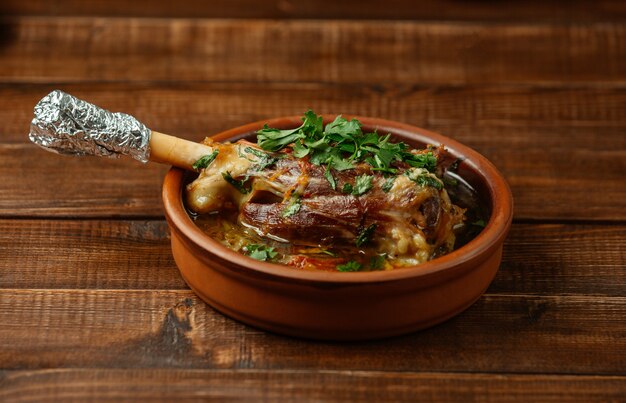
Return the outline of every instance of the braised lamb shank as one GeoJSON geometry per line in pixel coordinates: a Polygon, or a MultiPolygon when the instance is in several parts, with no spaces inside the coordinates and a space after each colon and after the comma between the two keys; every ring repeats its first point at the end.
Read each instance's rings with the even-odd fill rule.
{"type": "MultiPolygon", "coordinates": [[[[390,178],[378,173],[367,163],[357,163],[353,169],[332,172],[332,183],[328,178],[327,167],[311,163],[308,158],[296,158],[290,150],[280,153],[268,152],[251,143],[242,140],[232,144],[219,144],[206,139],[205,144],[217,150],[214,161],[199,173],[199,177],[187,186],[187,204],[194,212],[202,214],[237,209],[239,223],[252,229],[260,235],[275,240],[294,244],[327,246],[348,243],[359,246],[359,236],[368,233],[368,243],[400,265],[412,265],[421,263],[453,249],[455,238],[453,227],[463,221],[463,210],[452,203],[439,178],[423,168],[403,167],[400,174],[390,178]]],[[[443,149],[434,149],[438,158],[443,149]]]]}

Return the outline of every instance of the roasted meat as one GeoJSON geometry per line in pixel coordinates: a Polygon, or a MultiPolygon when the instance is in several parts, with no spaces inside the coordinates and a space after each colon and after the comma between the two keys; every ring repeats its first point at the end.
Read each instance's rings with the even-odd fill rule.
{"type": "Polygon", "coordinates": [[[371,247],[384,254],[397,266],[418,264],[452,250],[455,240],[453,227],[463,221],[463,209],[452,204],[439,178],[425,169],[407,166],[401,167],[402,174],[387,178],[365,163],[357,163],[354,169],[327,172],[328,167],[311,163],[308,158],[295,158],[291,152],[272,153],[261,149],[255,144],[243,141],[232,144],[218,144],[207,141],[220,152],[210,166],[200,172],[199,177],[187,186],[187,204],[196,213],[210,213],[228,210],[238,210],[238,223],[252,229],[260,235],[277,241],[306,246],[328,246],[346,244],[371,247]]]}

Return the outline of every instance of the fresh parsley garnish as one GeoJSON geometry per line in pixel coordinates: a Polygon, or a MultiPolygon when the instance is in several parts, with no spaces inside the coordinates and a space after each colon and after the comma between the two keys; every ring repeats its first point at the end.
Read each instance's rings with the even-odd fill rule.
{"type": "Polygon", "coordinates": [[[324,172],[324,177],[326,178],[330,185],[333,190],[336,190],[336,181],[332,174],[330,169],[329,169],[327,165],[324,172]]]}
{"type": "Polygon", "coordinates": [[[257,132],[257,144],[265,150],[272,151],[278,151],[290,144],[294,143],[296,140],[308,137],[322,131],[323,122],[321,116],[317,116],[313,111],[307,111],[303,118],[303,124],[299,127],[295,129],[279,130],[281,129],[269,128],[266,124],[263,129],[262,129],[257,132]]]}
{"type": "Polygon", "coordinates": [[[377,227],[376,223],[371,225],[361,231],[357,237],[355,243],[357,247],[361,247],[362,246],[370,241],[372,235],[377,227]]]}
{"type": "Polygon", "coordinates": [[[341,272],[354,272],[359,271],[362,267],[363,266],[359,263],[352,260],[344,264],[336,265],[336,269],[341,272]]]}
{"type": "Polygon", "coordinates": [[[432,187],[439,190],[443,189],[443,182],[431,174],[418,171],[410,170],[412,171],[406,171],[405,175],[412,181],[423,187],[432,187]]]}
{"type": "Polygon", "coordinates": [[[433,172],[436,166],[437,159],[432,152],[422,153],[411,153],[408,145],[402,142],[394,143],[390,142],[390,135],[381,136],[376,133],[363,133],[360,122],[355,119],[349,121],[341,116],[337,116],[334,121],[324,127],[322,117],[309,110],[304,115],[302,125],[295,129],[281,130],[266,126],[257,132],[257,143],[262,149],[275,152],[291,145],[293,155],[298,158],[308,156],[311,163],[317,165],[324,165],[338,171],[346,170],[355,168],[355,163],[362,162],[368,163],[374,170],[389,174],[395,174],[399,170],[395,164],[404,163],[414,167],[423,168],[433,172]]]}
{"type": "Polygon", "coordinates": [[[291,197],[289,203],[283,212],[283,217],[287,217],[291,216],[295,214],[300,210],[301,206],[302,205],[300,196],[296,193],[294,193],[291,197]]]}
{"type": "Polygon", "coordinates": [[[429,172],[433,172],[436,168],[437,163],[437,159],[432,152],[428,151],[430,152],[419,154],[406,153],[410,155],[405,155],[404,162],[413,167],[419,168],[423,168],[429,171],[429,172]]]}
{"type": "Polygon", "coordinates": [[[250,189],[245,186],[246,180],[247,182],[248,178],[247,176],[243,178],[245,179],[239,180],[237,180],[232,177],[230,173],[231,172],[225,171],[227,172],[222,172],[222,177],[223,175],[224,180],[237,189],[240,193],[245,194],[249,193],[250,189]]]}
{"type": "Polygon", "coordinates": [[[384,268],[386,263],[387,255],[388,254],[384,253],[380,255],[372,256],[370,259],[369,265],[370,269],[375,270],[380,270],[384,268]]]}
{"type": "Polygon", "coordinates": [[[269,247],[265,245],[259,244],[248,244],[245,248],[248,255],[250,257],[257,260],[262,261],[274,260],[278,256],[278,252],[275,251],[273,247],[269,247]]]}
{"type": "Polygon", "coordinates": [[[373,176],[364,174],[355,178],[355,184],[353,185],[349,183],[345,182],[342,188],[342,192],[346,194],[351,194],[357,196],[361,195],[367,192],[372,188],[373,184],[373,176]]]}
{"type": "Polygon", "coordinates": [[[482,219],[479,219],[471,223],[471,225],[484,228],[486,226],[486,222],[482,219]]]}
{"type": "Polygon", "coordinates": [[[257,160],[254,169],[257,171],[262,171],[268,168],[276,163],[280,159],[277,157],[271,156],[267,153],[261,151],[257,149],[250,147],[245,147],[244,151],[257,157],[257,160]]]}
{"type": "Polygon", "coordinates": [[[451,187],[455,187],[458,186],[459,183],[457,179],[448,176],[444,176],[442,179],[443,183],[444,181],[445,186],[451,187]]]}
{"type": "Polygon", "coordinates": [[[212,153],[204,156],[197,160],[192,166],[193,169],[197,171],[201,169],[205,169],[206,168],[214,161],[217,156],[219,152],[216,148],[212,153]]]}
{"type": "Polygon", "coordinates": [[[373,176],[364,174],[356,177],[355,184],[352,191],[352,195],[361,195],[369,191],[372,187],[373,176]]]}
{"type": "Polygon", "coordinates": [[[381,187],[381,188],[383,191],[383,192],[387,193],[392,189],[394,182],[396,178],[397,177],[393,176],[388,178],[387,178],[381,187]]]}

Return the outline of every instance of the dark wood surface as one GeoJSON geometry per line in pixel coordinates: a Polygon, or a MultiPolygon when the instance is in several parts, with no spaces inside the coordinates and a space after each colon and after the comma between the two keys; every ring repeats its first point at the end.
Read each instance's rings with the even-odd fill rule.
{"type": "Polygon", "coordinates": [[[0,290],[0,401],[117,399],[124,400],[417,401],[626,401],[626,24],[626,3],[619,1],[426,1],[348,2],[324,1],[194,1],[166,2],[6,0],[0,6],[0,290]],[[265,333],[222,316],[195,297],[183,281],[172,258],[160,198],[161,181],[167,168],[124,160],[67,158],[47,153],[28,143],[26,134],[35,102],[56,87],[112,110],[130,113],[157,130],[196,140],[234,126],[275,116],[300,114],[309,107],[320,112],[368,115],[406,122],[449,135],[481,152],[499,167],[511,185],[515,200],[515,217],[498,274],[485,295],[466,312],[432,329],[388,340],[356,343],[311,342],[265,333]]]}

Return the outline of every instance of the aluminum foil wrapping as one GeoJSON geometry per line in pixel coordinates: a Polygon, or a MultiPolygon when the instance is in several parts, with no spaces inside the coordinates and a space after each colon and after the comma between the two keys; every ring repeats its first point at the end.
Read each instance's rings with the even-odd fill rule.
{"type": "Polygon", "coordinates": [[[121,113],[113,113],[61,91],[55,90],[40,100],[34,108],[34,118],[31,123],[29,138],[33,142],[47,150],[61,154],[72,155],[91,155],[117,158],[121,154],[130,156],[142,162],[147,162],[150,154],[149,145],[151,131],[134,117],[121,113]]]}

